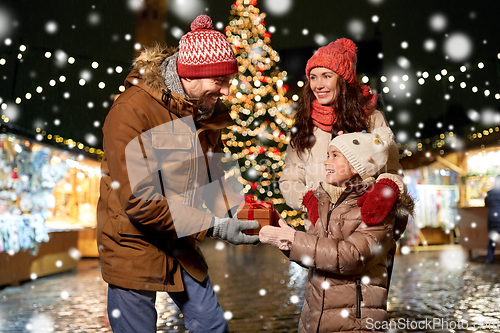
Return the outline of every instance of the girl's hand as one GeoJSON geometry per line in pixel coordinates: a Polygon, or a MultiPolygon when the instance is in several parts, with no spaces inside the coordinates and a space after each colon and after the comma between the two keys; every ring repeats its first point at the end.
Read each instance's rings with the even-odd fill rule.
{"type": "Polygon", "coordinates": [[[305,206],[307,210],[308,216],[308,217],[314,227],[319,217],[318,206],[318,200],[315,196],[313,190],[311,190],[305,193],[303,200],[303,206],[305,206]]]}
{"type": "Polygon", "coordinates": [[[260,230],[259,234],[259,238],[262,243],[264,243],[275,246],[282,250],[286,251],[291,249],[295,236],[296,230],[289,226],[285,220],[280,216],[279,223],[279,227],[265,226],[260,230]]]}
{"type": "Polygon", "coordinates": [[[376,182],[372,189],[365,193],[357,202],[358,207],[361,207],[361,214],[363,222],[367,225],[376,225],[382,222],[387,216],[393,208],[399,194],[399,189],[396,183],[388,178],[385,178],[377,182],[376,182]]]}

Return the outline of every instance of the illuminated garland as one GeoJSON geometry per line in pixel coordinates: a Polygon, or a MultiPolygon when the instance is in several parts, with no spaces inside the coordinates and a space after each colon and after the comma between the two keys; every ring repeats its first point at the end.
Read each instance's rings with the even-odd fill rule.
{"type": "MultiPolygon", "coordinates": [[[[399,150],[403,152],[400,153],[400,159],[412,156],[415,151],[421,152],[425,150],[425,147],[432,147],[432,149],[440,149],[440,155],[444,154],[444,148],[446,144],[450,144],[451,148],[457,148],[459,143],[457,138],[452,131],[448,132],[442,133],[432,138],[430,138],[417,142],[403,145],[399,144],[398,145],[399,150]]],[[[467,137],[470,141],[484,139],[491,135],[500,131],[500,127],[496,126],[497,127],[491,127],[468,135],[467,137]]],[[[428,151],[427,154],[431,154],[428,151]]]]}
{"type": "MultiPolygon", "coordinates": [[[[426,80],[431,76],[428,71],[427,71],[417,73],[418,78],[417,82],[419,85],[423,85],[427,82],[426,80]]],[[[440,81],[446,77],[449,73],[447,69],[443,69],[439,72],[433,76],[436,81],[440,81]]],[[[448,75],[448,80],[451,84],[456,81],[456,77],[453,75],[448,75]]],[[[401,76],[401,79],[405,82],[409,81],[410,77],[407,73],[401,76]]],[[[489,89],[484,89],[483,94],[487,97],[493,94],[489,89]]],[[[481,70],[485,68],[485,65],[483,61],[477,63],[477,67],[481,70]]],[[[387,85],[382,88],[382,92],[387,94],[390,93],[390,89],[387,85]]],[[[459,69],[460,73],[464,73],[467,71],[467,67],[463,64],[459,69]]],[[[387,76],[383,75],[380,77],[380,81],[384,83],[388,81],[387,76]]],[[[460,88],[464,89],[468,86],[465,81],[460,82],[460,88]]],[[[472,86],[471,91],[476,94],[480,89],[476,86],[472,86]]],[[[400,90],[405,90],[406,86],[403,82],[399,86],[400,90]]],[[[500,92],[494,93],[495,99],[500,99],[500,92]]],[[[370,78],[364,76],[362,80],[366,84],[370,78]]],[[[498,53],[496,58],[500,59],[500,53],[498,53]]]]}
{"type": "MultiPolygon", "coordinates": [[[[44,138],[50,141],[51,140],[57,143],[66,145],[70,148],[76,147],[81,150],[93,155],[97,155],[98,158],[102,158],[104,152],[100,149],[85,145],[81,142],[77,142],[70,138],[66,138],[43,131],[39,128],[37,128],[35,137],[37,141],[42,141],[44,138]]],[[[20,53],[18,54],[17,59],[23,59],[23,53],[29,48],[25,45],[20,45],[19,49],[20,53]]],[[[0,96],[0,109],[5,111],[8,107],[8,104],[3,101],[0,96]]],[[[39,94],[43,92],[46,87],[39,85],[35,88],[35,92],[39,94]]],[[[57,79],[51,79],[47,82],[50,87],[54,87],[57,83],[57,79]]],[[[23,95],[26,100],[30,100],[33,96],[32,92],[27,92],[23,95]]],[[[6,115],[2,114],[1,119],[6,125],[10,120],[6,115]]],[[[71,65],[75,63],[76,59],[70,56],[66,61],[71,65]]],[[[99,63],[95,61],[91,63],[91,67],[95,70],[99,67],[99,63]]],[[[58,79],[59,82],[64,83],[68,79],[62,74],[58,79]]],[[[43,56],[48,59],[52,57],[52,52],[46,51],[43,56]]],[[[123,69],[121,66],[116,66],[114,70],[117,73],[122,73],[123,69]]],[[[100,89],[104,89],[107,85],[101,81],[97,85],[100,89]]],[[[78,82],[80,86],[84,86],[86,83],[85,79],[80,78],[78,82]]],[[[20,97],[15,98],[15,104],[22,104],[22,98],[20,97]]],[[[7,62],[5,58],[0,58],[0,65],[4,66],[7,62]]],[[[125,91],[125,86],[121,85],[117,88],[121,92],[125,91]]]]}

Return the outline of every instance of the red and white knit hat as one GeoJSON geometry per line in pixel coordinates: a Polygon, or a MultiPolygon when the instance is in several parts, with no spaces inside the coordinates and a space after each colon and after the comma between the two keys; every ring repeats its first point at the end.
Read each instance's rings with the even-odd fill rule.
{"type": "Polygon", "coordinates": [[[336,73],[345,79],[348,83],[352,84],[356,79],[357,49],[356,45],[352,40],[345,38],[340,38],[317,50],[315,54],[308,60],[306,67],[306,75],[309,80],[311,70],[316,67],[324,67],[329,69],[336,73]]]}
{"type": "Polygon", "coordinates": [[[177,61],[177,69],[180,77],[189,78],[202,78],[227,75],[228,74],[234,74],[238,72],[237,60],[231,47],[224,34],[213,29],[213,24],[211,18],[206,15],[200,15],[191,24],[191,31],[185,34],[179,41],[179,53],[177,61]]]}

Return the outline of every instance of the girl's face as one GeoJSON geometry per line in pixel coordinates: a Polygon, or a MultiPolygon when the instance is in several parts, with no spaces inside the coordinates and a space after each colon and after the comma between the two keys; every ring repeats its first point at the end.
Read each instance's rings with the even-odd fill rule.
{"type": "Polygon", "coordinates": [[[314,67],[310,72],[310,87],[316,98],[321,105],[331,105],[338,95],[339,91],[339,87],[337,86],[338,74],[327,68],[321,67],[314,67]]]}
{"type": "Polygon", "coordinates": [[[324,163],[326,171],[326,179],[327,183],[332,184],[338,186],[342,186],[357,173],[344,156],[335,146],[329,146],[329,150],[327,154],[327,159],[324,163]]]}

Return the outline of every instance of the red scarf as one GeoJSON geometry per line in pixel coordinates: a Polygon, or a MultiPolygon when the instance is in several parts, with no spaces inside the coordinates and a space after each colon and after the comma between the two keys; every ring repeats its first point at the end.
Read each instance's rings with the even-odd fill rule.
{"type": "MultiPolygon", "coordinates": [[[[314,125],[326,132],[331,132],[332,128],[332,125],[336,123],[337,119],[334,106],[326,106],[319,103],[317,99],[314,99],[311,104],[311,117],[314,125]]],[[[367,103],[363,109],[366,114],[369,114],[375,109],[377,100],[377,95],[370,92],[370,88],[367,86],[362,86],[362,91],[363,95],[367,98],[367,103]]]]}
{"type": "Polygon", "coordinates": [[[313,99],[311,107],[311,117],[314,125],[326,132],[331,132],[332,128],[332,125],[336,122],[337,118],[335,114],[334,106],[326,106],[319,103],[317,99],[313,99]]]}

